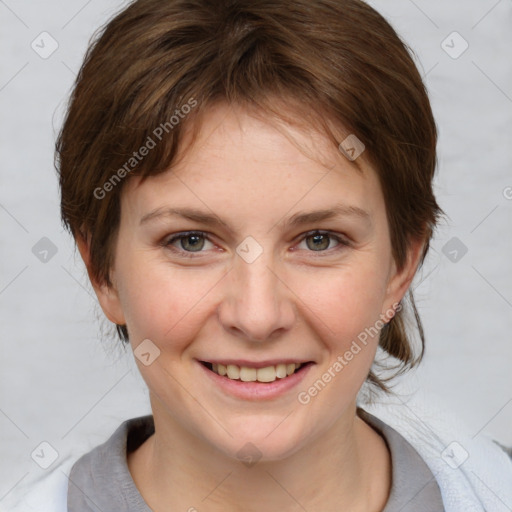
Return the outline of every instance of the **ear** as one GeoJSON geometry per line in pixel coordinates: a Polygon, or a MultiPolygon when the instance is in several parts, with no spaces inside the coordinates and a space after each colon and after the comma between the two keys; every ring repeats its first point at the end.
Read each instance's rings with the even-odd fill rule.
{"type": "Polygon", "coordinates": [[[87,269],[88,275],[101,307],[107,318],[112,322],[118,325],[122,325],[126,324],[118,292],[114,284],[110,287],[105,283],[98,283],[92,271],[90,260],[90,234],[85,235],[78,233],[76,240],[77,246],[83,260],[87,269]]]}
{"type": "Polygon", "coordinates": [[[391,310],[395,310],[397,305],[403,298],[410,286],[418,268],[423,251],[425,242],[421,239],[410,241],[405,264],[401,270],[397,270],[396,264],[393,260],[392,268],[388,279],[388,283],[385,300],[383,305],[384,309],[382,314],[391,310]]]}

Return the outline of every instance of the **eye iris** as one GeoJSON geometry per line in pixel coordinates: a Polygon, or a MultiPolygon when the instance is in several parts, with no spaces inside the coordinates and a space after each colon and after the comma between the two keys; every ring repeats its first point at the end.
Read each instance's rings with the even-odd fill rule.
{"type": "Polygon", "coordinates": [[[204,244],[204,237],[200,235],[196,234],[191,234],[182,238],[181,241],[182,248],[186,250],[199,251],[203,248],[204,244]],[[190,245],[189,243],[192,239],[192,243],[190,245]],[[189,244],[189,247],[186,246],[189,244]]]}
{"type": "Polygon", "coordinates": [[[328,235],[324,234],[314,234],[316,235],[311,235],[307,237],[307,242],[308,248],[309,248],[316,251],[317,250],[323,250],[328,248],[329,244],[329,240],[328,235]],[[310,239],[314,240],[314,245],[309,244],[309,240],[312,240],[310,239]]]}

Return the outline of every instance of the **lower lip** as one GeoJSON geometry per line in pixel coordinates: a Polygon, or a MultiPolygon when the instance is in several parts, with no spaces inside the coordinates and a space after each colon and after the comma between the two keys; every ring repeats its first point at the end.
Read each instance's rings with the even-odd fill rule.
{"type": "Polygon", "coordinates": [[[296,372],[290,376],[267,383],[253,382],[246,382],[239,380],[234,380],[219,375],[206,367],[198,361],[198,364],[207,377],[211,379],[216,385],[226,393],[238,398],[245,400],[269,400],[283,395],[298,385],[305,377],[314,363],[308,363],[302,367],[296,372]]]}

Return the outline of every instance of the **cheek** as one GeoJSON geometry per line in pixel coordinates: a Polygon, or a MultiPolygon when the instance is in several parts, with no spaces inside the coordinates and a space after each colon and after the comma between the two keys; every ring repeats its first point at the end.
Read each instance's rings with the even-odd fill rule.
{"type": "Polygon", "coordinates": [[[303,282],[303,288],[308,290],[308,294],[303,299],[317,320],[317,324],[323,326],[333,344],[342,344],[341,348],[355,338],[368,327],[373,326],[380,317],[385,296],[385,281],[382,273],[373,267],[354,266],[331,271],[322,275],[317,273],[314,282],[303,282]]]}
{"type": "Polygon", "coordinates": [[[310,282],[307,289],[314,290],[305,300],[304,310],[309,310],[308,318],[313,326],[313,330],[322,342],[324,355],[321,366],[316,374],[307,379],[301,387],[297,399],[300,404],[307,406],[312,417],[323,416],[328,424],[334,422],[342,411],[353,401],[367,377],[375,357],[382,323],[380,317],[382,310],[385,289],[383,275],[376,266],[344,268],[320,277],[317,274],[314,286],[310,282]]]}
{"type": "Polygon", "coordinates": [[[207,314],[205,310],[208,306],[208,297],[223,274],[189,270],[177,270],[166,264],[155,264],[141,260],[123,266],[121,262],[118,268],[122,276],[122,285],[120,289],[120,299],[130,333],[132,345],[136,345],[146,337],[162,347],[172,339],[172,348],[179,348],[189,342],[201,325],[200,318],[207,314]]]}

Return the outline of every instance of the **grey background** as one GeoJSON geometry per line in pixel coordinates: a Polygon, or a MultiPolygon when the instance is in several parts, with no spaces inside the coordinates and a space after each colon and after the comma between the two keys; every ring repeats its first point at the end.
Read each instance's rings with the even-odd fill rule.
{"type": "MultiPolygon", "coordinates": [[[[1,120],[0,269],[0,502],[21,481],[45,473],[30,456],[43,440],[51,444],[62,459],[71,446],[88,450],[105,440],[124,419],[150,413],[145,385],[137,371],[132,354],[119,352],[119,343],[102,332],[101,315],[72,241],[60,225],[58,188],[53,163],[53,143],[63,115],[66,100],[92,32],[105,22],[121,5],[118,1],[80,0],[36,2],[0,1],[1,44],[0,93],[1,120]],[[50,39],[41,40],[44,30],[59,44],[57,50],[45,60],[31,48],[32,40],[44,51],[50,50],[50,39]],[[46,236],[54,246],[41,262],[47,242],[39,241],[46,236]]],[[[436,235],[430,257],[414,285],[427,336],[427,353],[422,367],[407,379],[462,419],[473,430],[512,446],[512,271],[512,60],[512,2],[508,0],[434,1],[382,0],[371,3],[388,19],[418,55],[418,64],[426,80],[440,132],[439,167],[436,189],[439,201],[448,216],[436,235]],[[458,35],[448,37],[455,30],[470,46],[457,58],[452,58],[465,47],[458,35]]]]}

